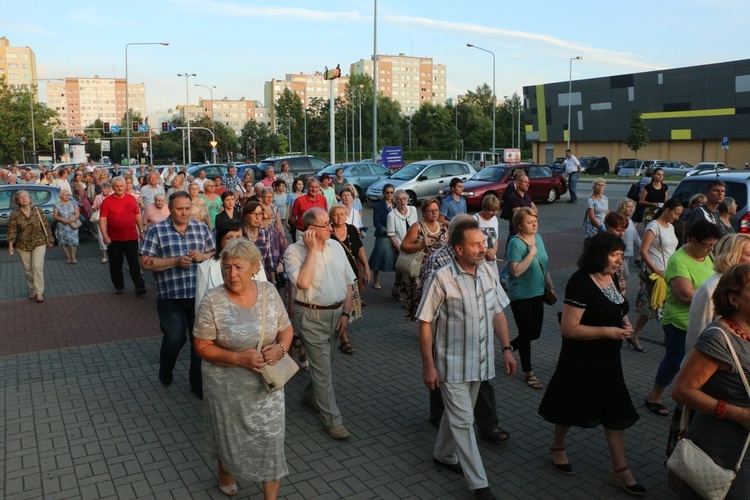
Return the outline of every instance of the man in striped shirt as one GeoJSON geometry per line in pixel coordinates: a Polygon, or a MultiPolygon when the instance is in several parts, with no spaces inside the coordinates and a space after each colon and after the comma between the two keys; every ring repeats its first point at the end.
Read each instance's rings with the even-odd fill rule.
{"type": "Polygon", "coordinates": [[[428,389],[440,388],[445,407],[433,455],[435,463],[465,476],[469,487],[478,499],[495,499],[494,495],[490,490],[473,430],[473,410],[481,382],[494,377],[494,353],[492,334],[496,336],[503,347],[503,359],[506,375],[511,376],[515,372],[516,363],[510,344],[507,320],[502,309],[510,302],[499,284],[497,272],[485,262],[484,235],[474,220],[462,221],[456,223],[448,242],[456,253],[456,258],[437,271],[426,283],[418,311],[420,348],[423,364],[423,380],[428,389]]]}

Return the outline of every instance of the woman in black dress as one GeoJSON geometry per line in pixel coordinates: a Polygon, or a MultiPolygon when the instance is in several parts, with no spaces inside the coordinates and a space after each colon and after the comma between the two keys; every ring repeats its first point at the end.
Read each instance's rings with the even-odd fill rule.
{"type": "Polygon", "coordinates": [[[644,227],[653,220],[658,209],[665,203],[668,198],[668,186],[663,183],[664,170],[658,167],[652,170],[651,183],[646,185],[642,191],[639,199],[638,206],[642,211],[642,220],[644,227]]]}
{"type": "Polygon", "coordinates": [[[633,405],[623,377],[620,355],[623,340],[630,338],[633,329],[627,315],[629,306],[612,277],[622,263],[625,244],[622,239],[610,233],[600,232],[593,237],[578,262],[578,269],[567,282],[561,325],[563,340],[557,367],[540,405],[539,414],[546,420],[555,424],[554,439],[551,451],[554,464],[557,470],[565,474],[573,474],[565,452],[565,439],[570,426],[587,428],[603,425],[613,465],[609,475],[610,483],[636,495],[645,494],[645,488],[636,482],[627,467],[624,446],[624,430],[634,424],[639,417],[633,405]]]}

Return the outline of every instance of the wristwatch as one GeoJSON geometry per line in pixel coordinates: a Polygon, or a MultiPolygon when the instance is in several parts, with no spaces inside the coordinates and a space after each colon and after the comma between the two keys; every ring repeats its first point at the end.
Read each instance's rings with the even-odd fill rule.
{"type": "Polygon", "coordinates": [[[503,346],[502,349],[503,352],[509,351],[511,352],[515,349],[511,346],[503,346]]]}
{"type": "Polygon", "coordinates": [[[350,316],[350,313],[344,312],[343,313],[342,311],[341,316],[347,317],[349,320],[350,316]]]}

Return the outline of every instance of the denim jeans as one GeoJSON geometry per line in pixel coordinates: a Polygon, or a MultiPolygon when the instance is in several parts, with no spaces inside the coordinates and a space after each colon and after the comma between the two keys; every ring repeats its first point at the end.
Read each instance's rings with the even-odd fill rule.
{"type": "Polygon", "coordinates": [[[686,331],[678,328],[670,324],[664,324],[663,329],[665,334],[666,346],[665,354],[659,365],[654,383],[663,387],[667,387],[671,383],[678,372],[683,359],[685,355],[685,347],[686,331]]]}
{"type": "Polygon", "coordinates": [[[568,174],[568,187],[572,201],[578,201],[577,190],[577,184],[579,176],[580,175],[576,172],[568,174]]]}
{"type": "Polygon", "coordinates": [[[160,354],[160,370],[172,373],[180,351],[188,338],[190,339],[191,351],[191,357],[189,377],[191,388],[195,390],[202,388],[201,359],[194,350],[192,332],[195,319],[195,299],[157,299],[157,311],[163,336],[160,354]]]}

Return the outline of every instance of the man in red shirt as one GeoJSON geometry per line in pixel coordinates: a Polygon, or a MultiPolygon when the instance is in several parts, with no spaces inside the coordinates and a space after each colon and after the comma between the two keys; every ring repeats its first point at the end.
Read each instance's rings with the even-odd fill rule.
{"type": "Polygon", "coordinates": [[[320,183],[316,178],[312,177],[307,181],[306,193],[296,198],[292,207],[292,217],[295,222],[295,225],[298,231],[298,235],[305,230],[305,226],[303,222],[303,216],[306,211],[313,207],[320,207],[327,211],[328,209],[326,198],[321,192],[320,183]]]}
{"type": "Polygon", "coordinates": [[[112,182],[113,194],[104,199],[101,206],[99,226],[104,244],[108,246],[110,272],[110,276],[117,295],[122,295],[124,291],[123,260],[127,259],[131,278],[136,288],[136,295],[140,296],[146,293],[145,283],[142,276],[138,254],[138,242],[144,235],[144,226],[136,199],[133,195],[126,193],[126,180],[121,177],[116,177],[112,182]]]}

